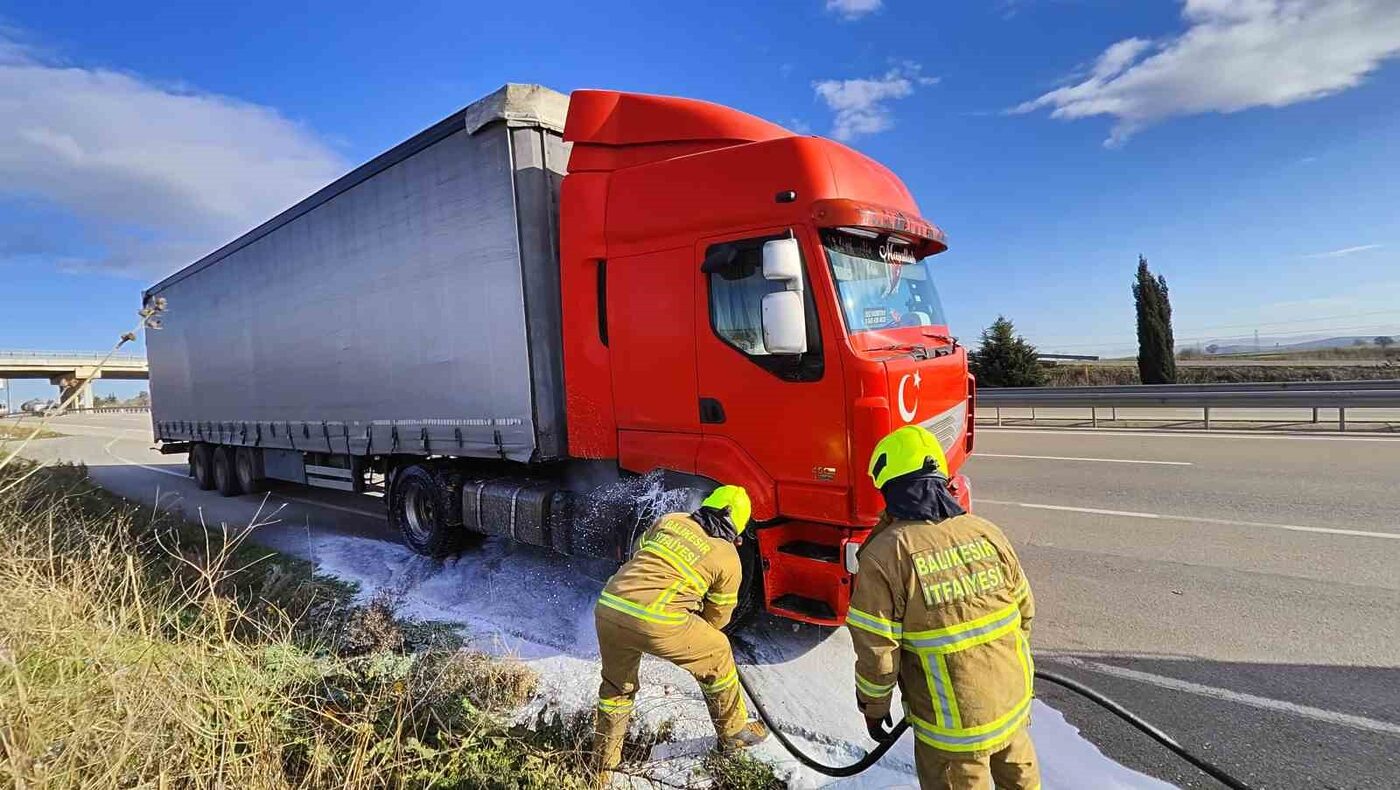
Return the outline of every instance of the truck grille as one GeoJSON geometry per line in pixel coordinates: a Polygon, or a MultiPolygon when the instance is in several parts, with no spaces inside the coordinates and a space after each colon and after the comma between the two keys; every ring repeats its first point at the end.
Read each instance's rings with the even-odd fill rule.
{"type": "Polygon", "coordinates": [[[966,401],[960,401],[951,408],[919,424],[930,431],[937,439],[946,454],[951,454],[958,442],[963,432],[967,407],[966,401]]]}

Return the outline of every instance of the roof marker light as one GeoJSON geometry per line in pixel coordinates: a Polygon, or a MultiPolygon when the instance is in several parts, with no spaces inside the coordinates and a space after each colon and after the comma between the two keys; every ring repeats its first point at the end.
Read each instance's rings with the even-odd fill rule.
{"type": "Polygon", "coordinates": [[[841,232],[867,239],[875,239],[879,238],[880,234],[863,228],[844,226],[837,229],[841,232]]]}

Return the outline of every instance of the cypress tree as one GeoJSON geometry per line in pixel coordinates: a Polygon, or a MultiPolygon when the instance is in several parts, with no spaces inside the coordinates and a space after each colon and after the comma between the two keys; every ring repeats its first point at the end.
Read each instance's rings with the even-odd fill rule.
{"type": "Polygon", "coordinates": [[[1176,365],[1168,288],[1165,278],[1160,275],[1154,276],[1149,269],[1147,259],[1140,254],[1136,278],[1132,288],[1136,306],[1138,344],[1139,344],[1138,362],[1141,384],[1167,384],[1176,382],[1176,365]]]}
{"type": "Polygon", "coordinates": [[[1013,322],[999,315],[995,322],[981,333],[981,344],[979,350],[968,353],[970,366],[980,386],[1006,387],[1045,386],[1048,378],[1038,359],[1035,347],[1015,333],[1013,322]]]}

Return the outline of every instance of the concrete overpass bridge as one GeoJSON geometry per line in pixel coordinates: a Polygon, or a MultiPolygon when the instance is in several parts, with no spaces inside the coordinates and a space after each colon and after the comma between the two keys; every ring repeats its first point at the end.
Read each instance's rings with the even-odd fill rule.
{"type": "Polygon", "coordinates": [[[0,351],[0,379],[47,379],[60,390],[60,401],[66,400],[76,392],[78,397],[73,406],[80,408],[91,408],[93,404],[92,382],[98,379],[125,380],[145,380],[149,378],[149,368],[145,356],[133,354],[115,354],[99,369],[105,352],[55,351],[0,351]]]}

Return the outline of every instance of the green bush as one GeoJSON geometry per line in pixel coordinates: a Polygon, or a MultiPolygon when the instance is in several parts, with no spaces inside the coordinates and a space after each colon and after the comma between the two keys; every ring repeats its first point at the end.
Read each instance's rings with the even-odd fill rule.
{"type": "Polygon", "coordinates": [[[969,364],[979,386],[992,387],[1017,387],[1044,386],[1047,381],[1045,370],[1039,361],[1036,348],[1016,333],[1012,321],[999,315],[995,322],[981,333],[980,348],[969,353],[969,364]]]}

